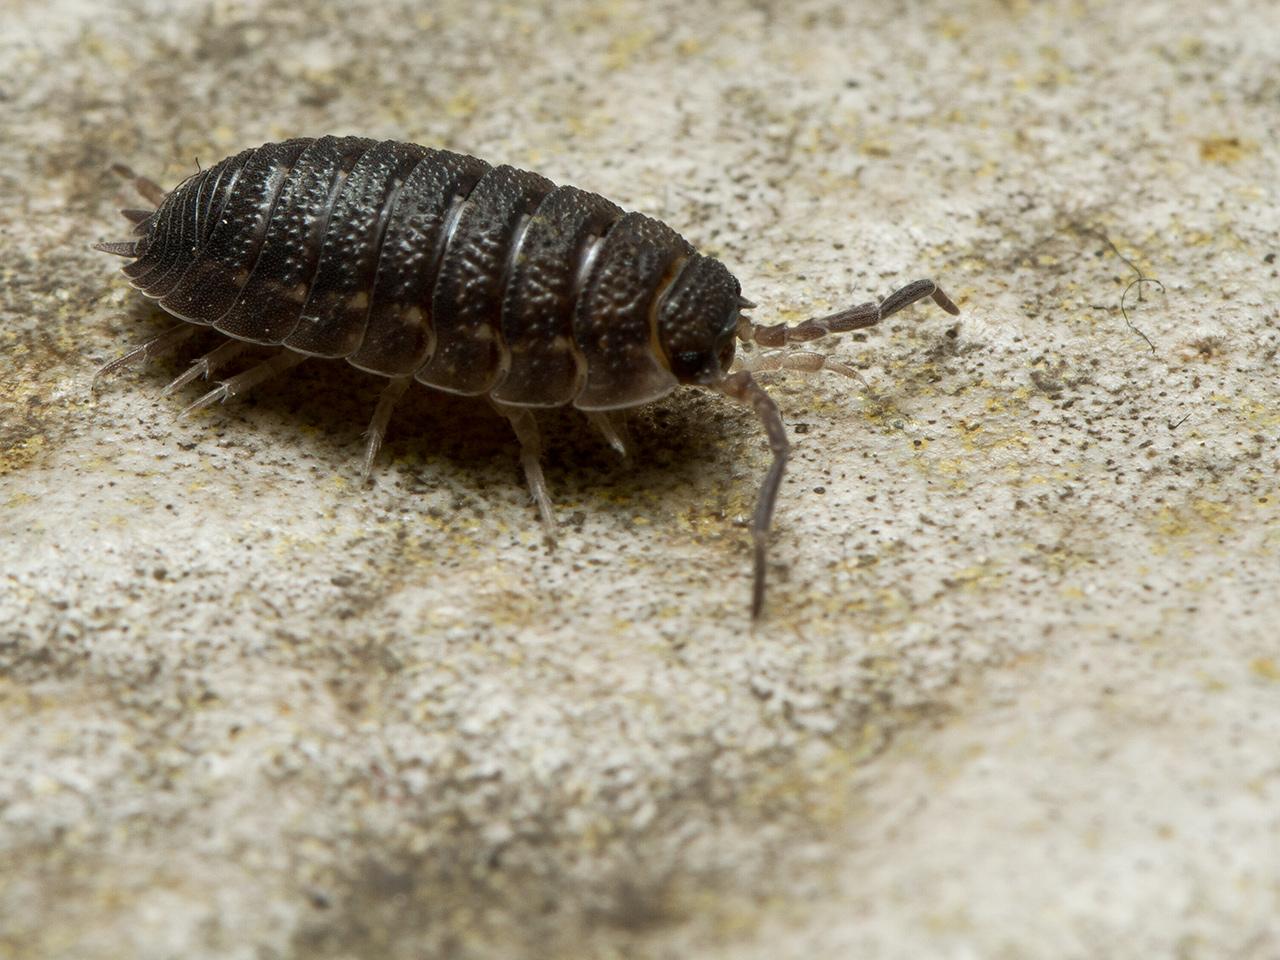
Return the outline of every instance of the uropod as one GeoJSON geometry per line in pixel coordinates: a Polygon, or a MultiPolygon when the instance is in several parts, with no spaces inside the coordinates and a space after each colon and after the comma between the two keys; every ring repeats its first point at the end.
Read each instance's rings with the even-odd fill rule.
{"type": "Polygon", "coordinates": [[[95,248],[130,259],[123,271],[133,285],[182,322],[98,370],[99,376],[173,348],[204,326],[225,339],[166,387],[166,394],[224,368],[250,345],[281,348],[266,360],[222,381],[183,412],[226,400],[310,358],[339,359],[388,380],[372,417],[362,470],[367,478],[399,396],[415,381],[445,392],[486,398],[512,425],[520,444],[522,466],[548,536],[555,534],[552,504],[542,472],[536,409],[571,405],[583,411],[618,451],[628,452],[624,410],[657,400],[683,384],[707,388],[752,408],[763,425],[772,454],[751,522],[754,551],[752,617],[760,617],[765,596],[767,539],[790,448],[780,410],[751,373],[768,370],[831,371],[856,377],[856,371],[822,355],[786,347],[870,326],[925,297],[953,315],[960,311],[932,280],[916,280],[884,298],[790,326],[757,324],[742,311],[753,308],[733,274],[660,221],[622,209],[603,197],[513,167],[403,142],[327,136],[286,140],[246,150],[194,174],[170,192],[122,167],[154,209],[121,211],[135,225],[128,241],[100,243],[95,248]],[[738,340],[767,350],[735,359],[738,340]]]}

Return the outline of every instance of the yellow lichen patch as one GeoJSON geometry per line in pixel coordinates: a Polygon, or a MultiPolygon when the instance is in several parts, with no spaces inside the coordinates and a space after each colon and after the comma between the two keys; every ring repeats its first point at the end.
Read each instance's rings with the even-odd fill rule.
{"type": "Polygon", "coordinates": [[[640,53],[650,46],[655,36],[654,31],[648,27],[613,38],[608,47],[605,59],[605,66],[611,70],[623,70],[637,60],[640,53]]]}
{"type": "Polygon", "coordinates": [[[1234,136],[1220,136],[1216,137],[1202,138],[1199,142],[1199,154],[1201,161],[1222,166],[1228,166],[1236,163],[1257,150],[1257,142],[1234,136]]]}
{"type": "MultiPolygon", "coordinates": [[[[1199,549],[1205,541],[1214,540],[1234,533],[1237,527],[1235,510],[1231,504],[1199,497],[1177,506],[1165,505],[1155,512],[1152,524],[1159,538],[1166,540],[1183,540],[1191,538],[1197,541],[1198,546],[1188,549],[1199,549]]],[[[1164,553],[1169,545],[1157,543],[1153,548],[1156,553],[1164,553]]]]}
{"type": "Polygon", "coordinates": [[[13,472],[31,463],[38,455],[45,444],[45,436],[37,434],[26,438],[14,444],[0,453],[0,476],[13,472]]]}
{"type": "MultiPolygon", "coordinates": [[[[1032,447],[1032,439],[1024,434],[1013,432],[1003,435],[986,429],[982,424],[961,421],[957,424],[962,444],[966,450],[973,452],[991,453],[1000,450],[1008,449],[1021,452],[1032,447]]],[[[999,401],[992,401],[998,405],[999,401]]]]}
{"type": "Polygon", "coordinates": [[[998,587],[1008,574],[1004,571],[996,570],[988,564],[970,566],[954,572],[943,580],[946,585],[953,588],[962,588],[981,591],[985,589],[998,587]]]}
{"type": "MultiPolygon", "coordinates": [[[[477,617],[487,621],[496,627],[521,627],[533,621],[546,607],[546,597],[538,592],[524,590],[519,582],[503,576],[495,569],[492,573],[493,579],[485,588],[477,590],[473,597],[477,617]]],[[[523,655],[516,651],[500,651],[501,658],[514,665],[522,661],[523,655]]],[[[489,654],[488,649],[482,647],[483,652],[489,654]]]]}
{"type": "Polygon", "coordinates": [[[1192,501],[1192,508],[1205,524],[1224,533],[1232,531],[1234,525],[1231,521],[1233,510],[1226,504],[1202,498],[1198,498],[1192,501]]]}
{"type": "Polygon", "coordinates": [[[962,458],[945,458],[930,461],[922,459],[916,462],[923,464],[929,464],[936,475],[950,480],[954,488],[963,489],[967,487],[966,479],[974,472],[974,465],[972,459],[962,458]]]}
{"type": "Polygon", "coordinates": [[[445,111],[451,117],[458,119],[463,119],[473,116],[479,108],[479,100],[472,91],[463,89],[459,91],[447,100],[444,104],[445,111]]]}
{"type": "Polygon", "coordinates": [[[1250,663],[1250,671],[1263,679],[1274,682],[1280,682],[1280,665],[1272,658],[1254,658],[1250,663]]]}
{"type": "Polygon", "coordinates": [[[1183,58],[1189,59],[1201,57],[1205,51],[1205,43],[1202,37],[1191,35],[1182,37],[1178,45],[1178,53],[1183,58]]]}
{"type": "Polygon", "coordinates": [[[562,121],[566,129],[576,137],[584,139],[592,139],[599,136],[601,132],[607,130],[614,120],[607,112],[597,109],[582,113],[574,113],[563,117],[562,121]]]}
{"type": "Polygon", "coordinates": [[[141,510],[149,510],[158,509],[160,505],[154,496],[147,492],[140,492],[140,493],[127,497],[124,502],[141,510]]]}
{"type": "Polygon", "coordinates": [[[133,59],[125,49],[106,40],[96,33],[91,32],[86,34],[82,40],[81,48],[87,57],[99,59],[105,64],[118,70],[132,70],[136,64],[133,59]]]}
{"type": "Polygon", "coordinates": [[[1206,671],[1201,670],[1196,672],[1196,678],[1206,692],[1217,693],[1228,689],[1227,684],[1223,682],[1220,678],[1214,676],[1206,671]]]}
{"type": "Polygon", "coordinates": [[[958,40],[963,38],[968,32],[968,25],[951,17],[945,15],[935,24],[935,28],[938,33],[950,40],[958,40]]]}
{"type": "Polygon", "coordinates": [[[698,38],[687,38],[680,41],[677,46],[678,53],[682,56],[688,57],[695,56],[703,52],[705,46],[702,40],[698,38]]]}
{"type": "Polygon", "coordinates": [[[1268,429],[1280,426],[1280,404],[1262,402],[1252,398],[1241,396],[1232,399],[1231,403],[1240,413],[1246,423],[1256,428],[1268,429]]]}
{"type": "Polygon", "coordinates": [[[1211,232],[1197,229],[1186,229],[1178,234],[1179,241],[1185,246],[1204,246],[1213,243],[1215,239],[1215,234],[1211,232]]]}
{"type": "Polygon", "coordinates": [[[961,934],[971,934],[976,929],[975,924],[967,908],[962,906],[927,911],[922,914],[923,925],[932,935],[939,936],[961,934]]]}
{"type": "Polygon", "coordinates": [[[1254,184],[1247,184],[1236,188],[1233,193],[1244,200],[1251,203],[1260,201],[1264,201],[1268,198],[1269,194],[1268,190],[1261,186],[1254,184]]]}

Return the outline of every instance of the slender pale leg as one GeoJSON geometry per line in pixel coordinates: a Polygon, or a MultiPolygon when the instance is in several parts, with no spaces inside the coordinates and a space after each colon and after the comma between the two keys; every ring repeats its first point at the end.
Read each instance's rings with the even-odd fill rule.
{"type": "Polygon", "coordinates": [[[218,402],[224,402],[281,373],[309,359],[306,355],[287,350],[283,350],[264,362],[242,373],[236,375],[222,382],[179,413],[178,419],[218,402]]]}
{"type": "Polygon", "coordinates": [[[540,434],[534,414],[527,408],[514,407],[491,401],[496,410],[509,420],[521,445],[521,461],[531,495],[538,507],[547,541],[554,542],[556,534],[556,525],[551,501],[540,462],[541,448],[540,434]]]}
{"type": "Polygon", "coordinates": [[[188,369],[168,384],[162,391],[161,396],[169,396],[197,378],[207,379],[216,371],[249,347],[248,343],[236,340],[228,340],[207,354],[194,361],[188,369]]]}
{"type": "Polygon", "coordinates": [[[373,417],[366,431],[367,444],[362,463],[361,476],[362,483],[367,483],[370,477],[373,464],[383,442],[394,407],[412,383],[412,376],[391,378],[379,398],[373,417]]]}
{"type": "Polygon", "coordinates": [[[625,459],[632,455],[634,446],[629,430],[625,414],[619,411],[588,411],[587,416],[592,425],[598,430],[613,449],[625,459]]]}
{"type": "Polygon", "coordinates": [[[173,349],[188,339],[200,328],[195,325],[186,323],[179,323],[119,357],[102,366],[94,373],[91,391],[96,389],[101,378],[127,366],[143,362],[173,349]]]}

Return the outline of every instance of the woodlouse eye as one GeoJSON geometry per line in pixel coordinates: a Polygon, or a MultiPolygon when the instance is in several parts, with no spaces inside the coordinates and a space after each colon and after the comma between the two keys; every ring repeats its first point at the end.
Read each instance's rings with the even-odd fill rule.
{"type": "Polygon", "coordinates": [[[696,372],[701,365],[703,355],[697,351],[685,351],[676,355],[676,362],[679,368],[689,374],[696,372]]]}

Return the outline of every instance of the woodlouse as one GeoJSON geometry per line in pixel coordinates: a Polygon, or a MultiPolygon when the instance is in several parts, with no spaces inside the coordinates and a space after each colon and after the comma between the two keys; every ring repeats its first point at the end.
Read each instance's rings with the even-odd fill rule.
{"type": "Polygon", "coordinates": [[[886,297],[792,326],[756,324],[741,311],[752,308],[733,275],[662,222],[623,210],[602,197],[511,167],[402,142],[327,136],[283,141],[245,150],[189,177],[170,192],[120,166],[156,209],[121,211],[135,225],[131,241],[96,244],[96,249],[131,259],[123,269],[133,285],[183,322],[98,370],[98,376],[172,348],[201,327],[211,327],[228,338],[166,387],[166,394],[213,372],[250,344],[284,347],[265,362],[222,381],[183,413],[225,400],[310,357],[340,359],[390,380],[372,416],[363,468],[367,478],[396,401],[413,380],[450,393],[484,396],[510,421],[520,442],[523,470],[549,536],[555,531],[552,509],[539,461],[540,441],[533,409],[571,405],[583,410],[618,452],[628,452],[622,411],[663,397],[681,384],[710,388],[753,408],[764,427],[773,456],[751,522],[754,547],[753,618],[761,613],[766,579],[766,541],[790,447],[779,409],[751,372],[785,369],[859,376],[853,369],[817,353],[774,350],[735,360],[736,341],[774,349],[868,326],[927,296],[952,315],[960,311],[931,280],[917,280],[886,297]]]}

